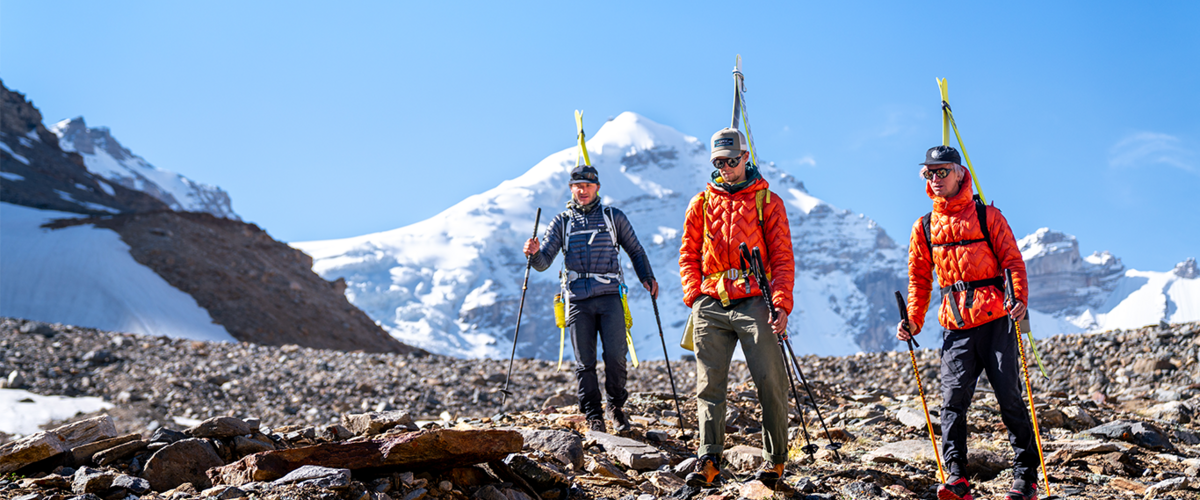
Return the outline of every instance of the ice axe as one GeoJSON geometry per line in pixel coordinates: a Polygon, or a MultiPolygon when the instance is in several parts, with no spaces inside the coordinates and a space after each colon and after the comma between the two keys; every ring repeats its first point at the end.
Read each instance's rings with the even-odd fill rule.
{"type": "MultiPolygon", "coordinates": [[[[929,435],[938,467],[939,476],[942,483],[946,483],[946,478],[942,462],[941,456],[929,413],[921,379],[915,357],[914,346],[919,348],[919,345],[915,339],[911,337],[907,341],[908,349],[922,404],[926,421],[929,435]]],[[[895,291],[895,296],[902,322],[907,330],[909,320],[907,310],[903,296],[900,291],[895,291]]]]}
{"type": "MultiPolygon", "coordinates": [[[[512,369],[516,350],[523,309],[532,260],[532,256],[527,256],[527,261],[525,269],[521,295],[513,341],[513,346],[504,387],[500,392],[504,395],[502,398],[502,405],[506,403],[507,396],[513,394],[508,389],[511,378],[512,369]]],[[[537,232],[540,221],[541,208],[539,207],[536,212],[535,219],[535,225],[532,238],[537,238],[537,232]]]]}

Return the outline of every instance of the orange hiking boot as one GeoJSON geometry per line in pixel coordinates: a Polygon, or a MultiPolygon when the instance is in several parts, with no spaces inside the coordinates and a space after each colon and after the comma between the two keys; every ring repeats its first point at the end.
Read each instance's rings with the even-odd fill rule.
{"type": "Polygon", "coordinates": [[[761,468],[754,474],[753,479],[761,482],[768,487],[774,489],[777,483],[784,475],[785,464],[772,464],[765,462],[761,468]]]}
{"type": "Polygon", "coordinates": [[[710,488],[716,485],[719,481],[720,472],[717,457],[713,455],[703,455],[696,463],[692,472],[686,476],[685,481],[688,486],[704,488],[710,488]]]}

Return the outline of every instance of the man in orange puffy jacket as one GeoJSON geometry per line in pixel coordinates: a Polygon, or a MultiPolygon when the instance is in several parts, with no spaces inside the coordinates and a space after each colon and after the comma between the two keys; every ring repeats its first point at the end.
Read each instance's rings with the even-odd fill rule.
{"type": "Polygon", "coordinates": [[[685,304],[692,308],[693,340],[697,366],[699,441],[697,468],[686,477],[689,485],[710,487],[718,477],[724,439],[728,370],[739,340],[761,402],[765,464],[755,477],[772,488],[782,475],[788,454],[786,376],[777,336],[786,331],[787,317],[793,306],[794,263],[790,231],[783,201],[768,190],[768,183],[750,163],[744,136],[737,129],[727,128],[714,134],[711,158],[716,170],[705,190],[692,199],[687,210],[679,264],[685,304]],[[770,322],[768,308],[757,283],[742,272],[739,245],[744,242],[750,248],[759,247],[768,273],[776,322],[770,322]]]}
{"type": "Polygon", "coordinates": [[[938,488],[938,500],[971,500],[971,488],[964,471],[967,459],[966,416],[980,373],[986,373],[1001,409],[1001,416],[1014,451],[1014,483],[1007,500],[1036,500],[1036,468],[1038,457],[1030,418],[1021,394],[1017,338],[1011,320],[1025,317],[1028,286],[1024,262],[1011,229],[1003,215],[993,206],[986,206],[974,197],[970,173],[962,166],[958,151],[949,146],[938,146],[928,150],[920,174],[927,180],[926,192],[933,201],[933,211],[914,222],[909,245],[908,321],[897,325],[897,338],[904,342],[921,331],[931,295],[933,272],[937,272],[942,298],[938,316],[943,332],[941,368],[943,406],[941,416],[943,457],[949,471],[949,480],[938,488]],[[1006,307],[1003,290],[1003,270],[1011,270],[1017,302],[1006,307]]]}

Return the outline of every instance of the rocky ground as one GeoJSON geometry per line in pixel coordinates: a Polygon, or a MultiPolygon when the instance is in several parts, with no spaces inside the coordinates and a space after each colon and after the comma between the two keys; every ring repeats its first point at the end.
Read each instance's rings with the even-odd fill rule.
{"type": "MultiPolygon", "coordinates": [[[[572,375],[545,361],[517,360],[507,401],[501,396],[507,360],[461,360],[422,353],[374,354],[176,340],[6,319],[0,321],[0,371],[5,385],[47,395],[100,396],[116,406],[102,415],[81,415],[67,428],[31,436],[0,436],[0,498],[194,498],[340,498],[349,500],[495,498],[811,498],[935,498],[937,476],[908,352],[873,353],[839,358],[801,357],[830,434],[843,448],[804,455],[798,415],[793,413],[794,447],[785,485],[774,493],[747,478],[761,460],[757,400],[744,364],[735,365],[730,385],[724,487],[705,490],[684,487],[681,478],[696,444],[691,432],[679,433],[664,362],[646,362],[630,372],[630,412],[636,425],[626,438],[586,431],[574,405],[572,375]]],[[[1200,442],[1193,419],[1200,404],[1200,323],[1050,338],[1037,343],[1050,377],[1034,376],[1035,395],[1052,492],[1066,498],[1200,498],[1200,442]]],[[[972,458],[969,468],[978,498],[1000,498],[1011,481],[1007,436],[986,381],[981,381],[970,416],[972,458]]],[[[671,365],[684,400],[685,431],[695,428],[694,364],[678,360],[671,365]]],[[[934,418],[940,405],[936,350],[919,350],[916,357],[934,418]]],[[[810,406],[804,415],[819,446],[829,443],[810,406]]],[[[936,339],[919,338],[929,347],[936,339]]]]}

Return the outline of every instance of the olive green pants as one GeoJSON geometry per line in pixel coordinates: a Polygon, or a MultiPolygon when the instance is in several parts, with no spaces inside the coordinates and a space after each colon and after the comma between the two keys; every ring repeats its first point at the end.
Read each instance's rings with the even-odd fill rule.
{"type": "Polygon", "coordinates": [[[725,433],[726,401],[729,367],[739,340],[762,406],[764,458],[772,464],[786,463],[788,452],[787,425],[787,377],[777,336],[771,330],[766,302],[759,297],[747,299],[726,310],[716,298],[702,294],[693,304],[692,315],[697,372],[698,414],[700,440],[698,455],[720,455],[723,449],[725,433]]]}

